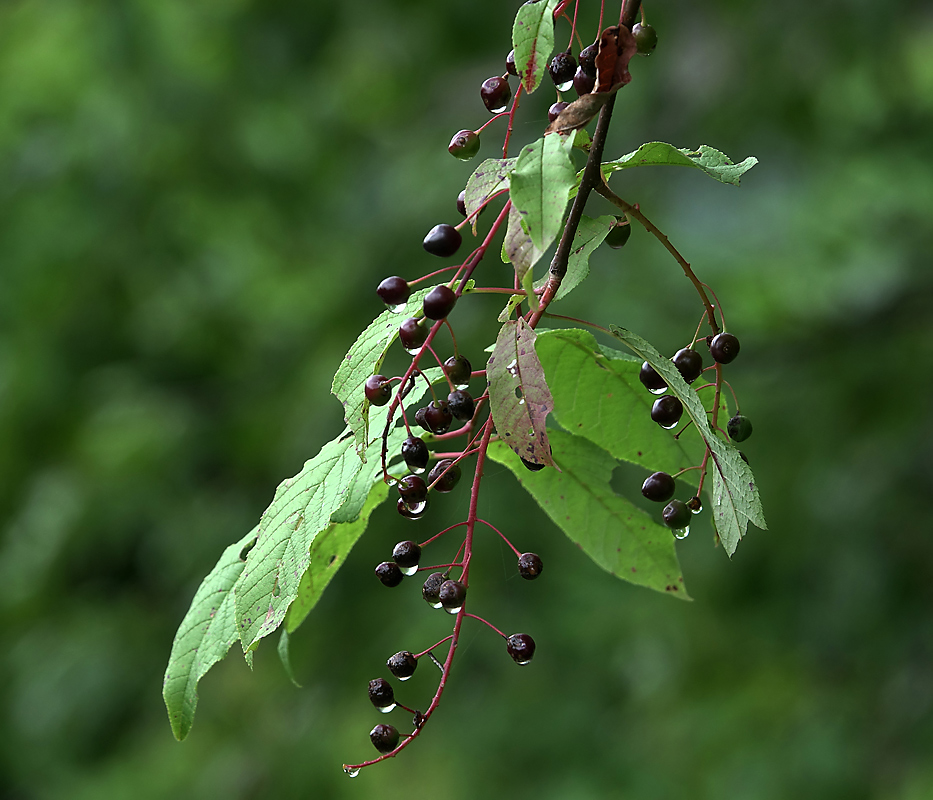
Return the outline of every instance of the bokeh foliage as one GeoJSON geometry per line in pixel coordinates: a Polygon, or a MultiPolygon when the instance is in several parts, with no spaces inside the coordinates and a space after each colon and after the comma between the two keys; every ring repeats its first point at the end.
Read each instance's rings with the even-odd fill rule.
{"type": "MultiPolygon", "coordinates": [[[[403,757],[349,782],[338,764],[370,751],[366,734],[376,720],[362,689],[391,652],[435,639],[437,620],[410,591],[387,596],[370,569],[411,526],[384,507],[291,645],[300,691],[289,685],[270,643],[259,649],[254,672],[230,657],[203,682],[197,723],[184,745],[173,740],[159,692],[172,637],[199,581],[223,549],[250,530],[278,484],[341,428],[341,408],[327,392],[339,358],[380,309],[372,288],[386,274],[420,275],[434,265],[419,244],[429,226],[455,218],[454,199],[474,166],[457,163],[444,150],[453,131],[486,121],[477,86],[503,67],[515,8],[498,3],[107,0],[8,0],[0,9],[0,612],[7,644],[0,659],[3,786],[11,798],[90,798],[387,796],[440,787],[453,799],[489,793],[536,798],[927,798],[933,795],[933,541],[923,505],[930,490],[933,254],[933,16],[925,2],[812,2],[792,16],[786,4],[670,1],[647,9],[662,38],[654,56],[633,63],[633,82],[621,91],[606,157],[618,157],[653,139],[761,159],[737,190],[683,170],[629,170],[612,177],[614,191],[644,208],[718,292],[743,353],[730,371],[756,433],[744,446],[758,477],[771,531],[748,535],[730,564],[700,524],[678,550],[695,603],[677,603],[617,581],[591,564],[521,493],[504,467],[485,485],[483,514],[544,558],[546,573],[531,586],[515,578],[513,558],[491,539],[480,542],[470,593],[501,628],[533,632],[540,648],[532,666],[518,670],[482,630],[462,646],[449,691],[431,729],[403,757]]],[[[625,250],[595,253],[592,280],[565,299],[562,312],[625,326],[671,352],[689,338],[701,312],[689,287],[658,244],[636,230],[625,250]]],[[[470,353],[492,342],[497,303],[479,298],[457,310],[458,334],[470,353]]],[[[540,134],[549,100],[542,91],[523,104],[514,151],[540,134]]],[[[467,497],[458,492],[431,507],[438,529],[462,517],[467,497]]],[[[480,158],[496,157],[496,129],[485,136],[480,158]]],[[[643,476],[620,468],[618,481],[643,476]]]]}

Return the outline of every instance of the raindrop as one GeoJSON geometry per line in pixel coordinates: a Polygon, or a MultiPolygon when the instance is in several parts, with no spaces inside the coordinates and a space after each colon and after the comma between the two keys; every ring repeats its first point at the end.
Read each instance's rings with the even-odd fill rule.
{"type": "Polygon", "coordinates": [[[679,529],[674,529],[673,533],[676,539],[680,540],[684,539],[688,536],[690,531],[689,526],[685,526],[687,527],[679,529]]]}
{"type": "Polygon", "coordinates": [[[654,394],[655,395],[660,395],[667,391],[667,386],[657,389],[649,389],[650,393],[654,394]]]}
{"type": "Polygon", "coordinates": [[[415,566],[404,568],[400,567],[402,574],[406,576],[411,576],[415,574],[418,570],[418,566],[416,564],[415,566]]]}
{"type": "Polygon", "coordinates": [[[392,313],[397,313],[399,314],[404,312],[406,308],[406,303],[394,304],[386,304],[386,308],[392,313]]]}
{"type": "Polygon", "coordinates": [[[572,79],[565,82],[557,85],[557,89],[562,92],[567,91],[574,84],[572,79]]]}
{"type": "Polygon", "coordinates": [[[360,773],[360,768],[356,768],[344,767],[344,771],[347,776],[351,778],[357,777],[360,773]]]}
{"type": "Polygon", "coordinates": [[[422,351],[422,346],[421,345],[411,348],[405,348],[406,352],[413,356],[418,354],[422,351]]]}
{"type": "Polygon", "coordinates": [[[524,405],[525,403],[525,399],[523,398],[519,400],[518,404],[520,405],[524,405]]]}
{"type": "Polygon", "coordinates": [[[456,389],[463,390],[467,389],[469,387],[469,383],[458,383],[456,384],[455,385],[456,389]]]}
{"type": "Polygon", "coordinates": [[[501,113],[506,110],[508,104],[506,103],[500,106],[502,107],[492,108],[489,109],[490,113],[495,114],[501,113]]]}
{"type": "Polygon", "coordinates": [[[437,609],[442,607],[442,605],[439,601],[434,603],[429,603],[429,604],[432,608],[437,609]]]}
{"type": "Polygon", "coordinates": [[[530,663],[532,659],[528,658],[530,659],[517,661],[515,663],[519,665],[526,665],[530,663]]]}
{"type": "Polygon", "coordinates": [[[703,509],[702,503],[698,503],[691,505],[688,502],[688,507],[692,514],[696,515],[702,513],[703,509]]]}
{"type": "Polygon", "coordinates": [[[392,704],[386,706],[380,707],[378,709],[381,713],[386,714],[390,712],[395,708],[397,704],[393,702],[392,704]]]}
{"type": "Polygon", "coordinates": [[[426,471],[426,467],[421,467],[408,465],[410,470],[414,474],[421,474],[426,471]]]}
{"type": "MultiPolygon", "coordinates": [[[[409,675],[405,677],[397,677],[397,681],[398,680],[402,682],[409,680],[412,676],[413,675],[409,675]]],[[[405,573],[408,574],[413,574],[411,573],[405,573]]],[[[402,571],[405,572],[405,570],[402,571]]],[[[416,569],[418,568],[413,568],[416,569]]]]}
{"type": "Polygon", "coordinates": [[[454,608],[448,608],[444,609],[446,610],[448,614],[455,615],[460,612],[462,606],[454,608]]]}
{"type": "Polygon", "coordinates": [[[406,503],[410,513],[413,516],[421,516],[427,508],[427,500],[422,501],[417,503],[408,504],[406,503]]]}
{"type": "Polygon", "coordinates": [[[661,425],[662,428],[666,430],[671,430],[677,427],[679,420],[667,425],[661,425]]]}

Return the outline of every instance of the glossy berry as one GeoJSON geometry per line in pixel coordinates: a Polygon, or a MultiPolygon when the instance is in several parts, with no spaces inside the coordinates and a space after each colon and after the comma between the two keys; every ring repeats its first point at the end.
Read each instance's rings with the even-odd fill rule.
{"type": "Polygon", "coordinates": [[[420,505],[410,506],[406,503],[404,499],[400,497],[397,502],[397,510],[400,515],[406,519],[415,520],[421,519],[428,509],[430,502],[430,497],[427,497],[420,505]]]}
{"type": "Polygon", "coordinates": [[[395,749],[399,742],[400,736],[396,728],[390,725],[379,724],[374,727],[370,733],[370,738],[373,745],[380,753],[388,753],[395,749]]]}
{"type": "Polygon", "coordinates": [[[662,511],[662,518],[663,522],[668,528],[675,529],[681,529],[685,528],[689,525],[692,514],[686,503],[680,500],[673,500],[666,505],[662,511]]]}
{"type": "Polygon", "coordinates": [[[480,137],[475,131],[469,130],[462,130],[455,134],[448,146],[448,150],[450,154],[461,160],[470,160],[476,155],[480,148],[480,137]]]}
{"type": "Polygon", "coordinates": [[[457,297],[454,291],[445,285],[440,285],[433,288],[425,297],[423,303],[423,313],[428,319],[437,320],[441,320],[448,316],[453,309],[457,301],[457,297]]]}
{"type": "Polygon", "coordinates": [[[540,470],[544,468],[546,464],[537,463],[526,459],[522,457],[520,457],[523,464],[529,471],[535,472],[540,470]]]}
{"type": "Polygon", "coordinates": [[[518,72],[515,61],[514,49],[508,53],[505,61],[507,73],[511,75],[517,76],[518,72]]]}
{"type": "Polygon", "coordinates": [[[447,397],[448,406],[453,416],[459,420],[466,422],[473,418],[475,409],[474,400],[468,391],[459,389],[451,392],[447,397]]]}
{"type": "Polygon", "coordinates": [[[522,553],[518,560],[518,569],[520,574],[524,579],[533,580],[539,576],[543,568],[543,563],[539,556],[533,553],[522,553]]]}
{"type": "Polygon", "coordinates": [[[738,356],[740,349],[740,344],[738,338],[732,334],[727,332],[723,332],[713,337],[709,345],[711,355],[717,363],[724,364],[730,363],[738,356]]]}
{"type": "Polygon", "coordinates": [[[426,430],[430,430],[427,424],[425,417],[426,411],[426,407],[423,407],[416,410],[414,417],[415,422],[421,427],[426,430]]]}
{"type": "Polygon", "coordinates": [[[655,50],[658,40],[658,36],[656,30],[650,25],[640,23],[636,23],[631,30],[636,42],[638,55],[649,56],[655,50]]]}
{"type": "Polygon", "coordinates": [[[462,237],[459,231],[449,224],[438,224],[432,228],[424,238],[423,247],[429,253],[444,258],[452,256],[457,252],[462,242],[462,237]]]}
{"type": "Polygon", "coordinates": [[[577,68],[577,64],[576,60],[572,54],[568,52],[562,52],[554,56],[548,64],[548,71],[552,80],[557,88],[562,91],[567,88],[572,81],[577,68]]]}
{"type": "Polygon", "coordinates": [[[408,506],[412,507],[420,505],[427,498],[427,486],[424,480],[420,477],[416,475],[411,475],[403,477],[398,483],[397,486],[398,493],[408,506]]]}
{"type": "Polygon", "coordinates": [[[399,585],[402,581],[404,577],[398,565],[393,562],[381,562],[375,569],[375,574],[384,585],[391,588],[399,585]]]}
{"type": "Polygon", "coordinates": [[[735,415],[727,422],[727,431],[730,438],[735,442],[743,442],[751,436],[753,429],[751,421],[746,417],[742,415],[735,415]]]}
{"type": "Polygon", "coordinates": [[[690,384],[697,379],[702,372],[703,368],[703,364],[702,357],[699,352],[690,348],[682,348],[676,352],[672,359],[673,364],[678,370],[686,383],[690,384]]]}
{"type": "Polygon", "coordinates": [[[391,397],[391,386],[384,375],[373,375],[366,379],[364,386],[364,392],[367,399],[373,406],[383,406],[388,403],[391,397]]]}
{"type": "Polygon", "coordinates": [[[599,43],[595,42],[582,50],[579,55],[579,67],[589,76],[595,79],[597,76],[597,70],[595,62],[599,49],[599,43]]]}
{"type": "Polygon", "coordinates": [[[553,122],[560,114],[565,109],[570,105],[566,102],[556,102],[549,107],[547,114],[549,122],[553,122]]]}
{"type": "Polygon", "coordinates": [[[575,74],[573,80],[573,86],[576,93],[580,96],[592,93],[596,83],[596,77],[589,75],[580,65],[575,74]]]}
{"type": "Polygon", "coordinates": [[[494,76],[484,81],[480,91],[482,100],[487,109],[492,113],[499,113],[506,108],[511,97],[511,90],[507,80],[500,76],[494,76]]]}
{"type": "Polygon", "coordinates": [[[460,214],[464,217],[468,216],[467,215],[467,211],[465,203],[465,190],[462,190],[458,195],[456,203],[457,209],[460,214]]]}
{"type": "Polygon", "coordinates": [[[451,424],[453,417],[445,399],[440,401],[434,401],[425,407],[424,418],[424,422],[428,430],[435,434],[441,434],[446,433],[451,424]]]}
{"type": "Polygon", "coordinates": [[[653,403],[651,411],[651,419],[666,428],[673,427],[680,419],[683,413],[683,405],[679,399],[670,395],[666,395],[659,398],[653,403]]]}
{"type": "Polygon", "coordinates": [[[408,318],[399,326],[399,338],[404,348],[409,351],[416,350],[422,346],[426,340],[429,332],[429,327],[415,318],[408,318]]]}
{"type": "Polygon", "coordinates": [[[402,278],[398,276],[391,276],[383,280],[378,286],[376,291],[378,296],[382,299],[385,304],[391,307],[401,305],[405,303],[410,295],[410,288],[407,282],[402,278]]]}
{"type": "Polygon", "coordinates": [[[672,476],[664,472],[655,472],[644,481],[641,491],[644,497],[655,502],[664,502],[668,500],[673,496],[675,489],[675,482],[672,476]]]}
{"type": "Polygon", "coordinates": [[[662,391],[667,389],[667,383],[653,367],[647,361],[642,364],[639,373],[639,380],[646,388],[653,392],[662,391]]]}
{"type": "Polygon", "coordinates": [[[431,470],[428,477],[428,484],[434,484],[434,489],[440,493],[449,493],[455,488],[461,477],[461,470],[459,465],[454,464],[452,459],[443,459],[436,464],[431,470]]]}
{"type": "Polygon", "coordinates": [[[394,690],[389,682],[381,678],[377,678],[369,682],[369,697],[374,706],[380,709],[392,709],[395,705],[394,690]]]}
{"type": "Polygon", "coordinates": [[[622,217],[616,217],[616,223],[610,230],[604,240],[607,245],[613,249],[621,249],[628,241],[631,234],[631,224],[622,217]]]}
{"type": "Polygon", "coordinates": [[[452,580],[447,580],[439,587],[438,594],[438,598],[444,608],[448,610],[459,610],[464,604],[467,592],[466,588],[461,582],[452,580]]]}
{"type": "Polygon", "coordinates": [[[531,636],[523,633],[518,633],[510,636],[506,639],[508,653],[515,662],[520,665],[528,664],[533,658],[535,650],[535,643],[531,636]]]}
{"type": "Polygon", "coordinates": [[[392,553],[394,561],[402,568],[410,568],[415,567],[419,564],[421,553],[421,547],[416,543],[409,540],[405,540],[396,544],[392,553]]]}
{"type": "Polygon", "coordinates": [[[440,604],[439,595],[440,586],[448,579],[443,573],[436,572],[429,575],[424,584],[422,590],[423,598],[430,604],[436,606],[440,604]]]}
{"type": "Polygon", "coordinates": [[[429,451],[422,438],[411,436],[403,441],[401,448],[401,454],[410,470],[423,470],[426,466],[429,460],[429,451]]]}
{"type": "Polygon", "coordinates": [[[702,510],[702,501],[699,496],[695,496],[685,503],[687,507],[693,514],[699,514],[702,510]]]}
{"type": "Polygon", "coordinates": [[[414,674],[418,664],[417,660],[411,652],[407,651],[400,651],[389,658],[386,663],[387,667],[392,674],[400,680],[406,680],[414,674]]]}
{"type": "Polygon", "coordinates": [[[472,367],[468,359],[461,355],[456,356],[452,356],[444,362],[444,368],[448,377],[453,384],[459,386],[467,385],[469,383],[472,371],[472,367]]]}

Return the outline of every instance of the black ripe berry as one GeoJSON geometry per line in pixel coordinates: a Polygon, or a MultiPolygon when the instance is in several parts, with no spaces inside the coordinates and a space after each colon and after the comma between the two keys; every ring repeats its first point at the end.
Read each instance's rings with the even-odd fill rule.
{"type": "Polygon", "coordinates": [[[599,43],[597,42],[588,46],[581,51],[579,57],[579,67],[589,76],[595,79],[597,76],[597,70],[595,62],[599,49],[599,43]]]}
{"type": "Polygon", "coordinates": [[[439,592],[441,586],[448,578],[442,573],[437,572],[430,574],[423,585],[422,592],[424,600],[435,607],[440,607],[439,592]]]}
{"type": "Polygon", "coordinates": [[[393,688],[389,682],[381,678],[377,678],[369,682],[369,697],[374,706],[386,712],[392,710],[396,705],[393,688]]]}
{"type": "Polygon", "coordinates": [[[398,276],[391,276],[383,280],[376,289],[377,294],[387,306],[393,307],[401,305],[405,303],[410,295],[410,288],[407,282],[402,278],[398,276]]]}
{"type": "Polygon", "coordinates": [[[402,581],[404,576],[401,570],[397,564],[393,562],[381,562],[375,569],[375,574],[384,585],[391,588],[399,585],[402,581]]]}
{"type": "Polygon", "coordinates": [[[636,23],[632,28],[632,32],[636,42],[637,50],[637,55],[648,56],[655,50],[658,40],[658,36],[656,30],[650,25],[640,23],[636,23]]]}
{"type": "Polygon", "coordinates": [[[374,727],[370,733],[370,738],[373,745],[380,753],[388,753],[395,749],[399,742],[400,736],[396,728],[390,725],[379,724],[374,727]]]}
{"type": "Polygon", "coordinates": [[[423,407],[416,410],[414,417],[416,423],[425,430],[430,430],[427,424],[425,417],[426,411],[426,407],[423,407]]]}
{"type": "Polygon", "coordinates": [[[417,660],[411,652],[407,651],[400,651],[389,658],[386,663],[389,670],[397,679],[404,681],[411,677],[414,673],[417,667],[417,660]]]}
{"type": "Polygon", "coordinates": [[[423,503],[427,496],[427,486],[424,480],[420,477],[416,475],[404,476],[398,483],[397,488],[400,496],[409,507],[416,507],[423,503]]]}
{"type": "Polygon", "coordinates": [[[690,348],[684,348],[677,351],[672,359],[673,364],[678,370],[686,383],[690,384],[701,374],[703,367],[702,357],[699,352],[690,348]]]}
{"type": "Polygon", "coordinates": [[[431,470],[428,476],[428,484],[434,484],[434,489],[441,493],[447,493],[452,491],[458,483],[461,477],[461,470],[459,465],[454,464],[453,459],[443,459],[436,464],[431,470]]]}
{"type": "Polygon", "coordinates": [[[687,507],[693,514],[697,514],[701,512],[703,508],[701,499],[699,496],[695,496],[686,502],[687,507]]]}
{"type": "Polygon", "coordinates": [[[367,399],[373,406],[382,406],[388,403],[391,397],[391,386],[384,375],[373,375],[366,379],[364,387],[364,392],[367,399]]]}
{"type": "Polygon", "coordinates": [[[677,530],[686,528],[690,522],[692,514],[686,503],[680,500],[673,500],[666,505],[662,511],[662,519],[665,525],[669,528],[677,530]]]}
{"type": "Polygon", "coordinates": [[[461,160],[470,160],[476,155],[480,147],[480,137],[475,131],[469,130],[462,130],[454,135],[447,149],[452,155],[461,160]]]}
{"type": "Polygon", "coordinates": [[[456,356],[452,356],[445,361],[444,368],[449,379],[454,385],[462,387],[469,384],[472,371],[472,367],[468,359],[461,355],[456,356]]]}
{"type": "Polygon", "coordinates": [[[422,438],[411,436],[403,441],[401,448],[401,452],[402,456],[410,470],[417,471],[423,471],[429,460],[429,451],[422,438]]]}
{"type": "Polygon", "coordinates": [[[457,297],[454,291],[445,285],[440,285],[433,288],[425,297],[423,303],[423,313],[428,319],[437,320],[441,320],[448,316],[453,309],[457,301],[457,297]]]}
{"type": "Polygon", "coordinates": [[[447,397],[448,406],[453,416],[459,420],[466,422],[472,419],[474,415],[474,400],[468,391],[458,389],[451,392],[447,397]]]}
{"type": "Polygon", "coordinates": [[[518,72],[515,61],[514,49],[508,53],[505,61],[507,73],[511,75],[517,76],[518,72]]]}
{"type": "Polygon", "coordinates": [[[537,554],[531,553],[522,553],[518,560],[518,569],[520,574],[524,579],[531,580],[535,579],[540,575],[543,568],[543,564],[541,559],[537,554]]]}
{"type": "Polygon", "coordinates": [[[554,56],[547,67],[552,80],[557,88],[562,91],[568,88],[572,81],[577,68],[577,62],[573,55],[569,52],[562,52],[554,56]]]}
{"type": "Polygon", "coordinates": [[[639,381],[650,391],[656,393],[667,389],[667,383],[653,367],[647,361],[642,364],[639,373],[639,381]]]}
{"type": "Polygon", "coordinates": [[[610,230],[604,240],[609,247],[615,249],[621,249],[628,241],[631,234],[631,226],[629,222],[622,217],[617,217],[616,222],[610,230]]]}
{"type": "Polygon", "coordinates": [[[528,664],[532,660],[535,650],[535,643],[531,636],[523,633],[519,633],[511,635],[507,639],[507,649],[510,656],[517,664],[522,665],[528,664]]]}
{"type": "Polygon", "coordinates": [[[440,257],[450,257],[456,253],[462,242],[462,237],[459,231],[449,224],[438,224],[432,228],[424,238],[423,247],[427,252],[440,257]]]}
{"type": "Polygon", "coordinates": [[[735,442],[742,442],[749,438],[753,431],[752,422],[746,417],[738,414],[729,419],[727,426],[727,431],[730,438],[735,442]]]}
{"type": "Polygon", "coordinates": [[[511,90],[507,80],[500,76],[494,76],[484,81],[481,87],[481,98],[487,109],[492,113],[499,113],[505,110],[511,97],[511,90]]]}
{"type": "Polygon", "coordinates": [[[415,520],[421,519],[426,512],[431,498],[427,497],[420,505],[413,506],[409,506],[401,496],[397,502],[397,510],[400,515],[406,519],[415,520]]]}
{"type": "Polygon", "coordinates": [[[418,350],[426,340],[430,329],[416,318],[409,318],[402,322],[399,328],[399,338],[404,348],[409,351],[418,350]]]}
{"type": "Polygon", "coordinates": [[[595,87],[596,83],[596,77],[589,75],[580,65],[575,74],[573,80],[573,87],[578,96],[582,96],[591,93],[595,87]]]}
{"type": "Polygon", "coordinates": [[[458,195],[456,204],[458,212],[465,217],[467,216],[467,211],[465,203],[465,190],[462,190],[458,195]]]}
{"type": "Polygon", "coordinates": [[[523,464],[529,471],[535,472],[540,470],[544,468],[547,464],[538,463],[528,460],[522,457],[520,457],[523,464]]]}
{"type": "Polygon", "coordinates": [[[403,571],[409,570],[418,566],[421,554],[421,547],[416,543],[409,540],[398,542],[394,547],[392,555],[394,560],[403,571]]]}
{"type": "Polygon", "coordinates": [[[438,598],[442,606],[451,613],[457,612],[463,605],[466,597],[467,589],[461,582],[452,580],[447,580],[439,587],[438,594],[438,598]]]}
{"type": "Polygon", "coordinates": [[[451,424],[453,417],[445,399],[440,401],[432,401],[424,410],[424,423],[428,430],[435,434],[441,434],[446,433],[451,424]]]}
{"type": "Polygon", "coordinates": [[[655,472],[644,481],[641,491],[644,497],[655,502],[664,502],[668,500],[673,496],[675,489],[675,482],[672,476],[664,472],[655,472]]]}
{"type": "Polygon", "coordinates": [[[730,363],[738,356],[740,349],[740,344],[738,338],[733,334],[726,332],[722,332],[713,337],[709,345],[711,355],[717,363],[724,364],[730,363]]]}
{"type": "Polygon", "coordinates": [[[549,122],[553,122],[558,117],[562,111],[568,107],[569,103],[565,102],[556,102],[549,107],[547,114],[549,122]]]}
{"type": "Polygon", "coordinates": [[[659,398],[653,403],[651,411],[651,418],[664,428],[669,429],[675,426],[680,419],[683,413],[683,405],[679,399],[670,395],[666,395],[659,398]]]}

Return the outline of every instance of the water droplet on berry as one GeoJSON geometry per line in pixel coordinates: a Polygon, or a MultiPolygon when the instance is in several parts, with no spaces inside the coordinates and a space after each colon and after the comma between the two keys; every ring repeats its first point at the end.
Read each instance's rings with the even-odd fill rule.
{"type": "Polygon", "coordinates": [[[667,387],[666,386],[656,389],[649,389],[649,392],[655,395],[660,395],[666,392],[667,391],[667,387]]]}
{"type": "Polygon", "coordinates": [[[490,113],[495,114],[505,111],[508,106],[508,99],[503,104],[497,107],[493,108],[489,108],[490,113]]]}
{"type": "Polygon", "coordinates": [[[378,709],[381,713],[386,714],[392,711],[396,707],[397,703],[393,703],[386,706],[378,707],[378,709]]]}
{"type": "Polygon", "coordinates": [[[673,533],[676,539],[681,540],[685,539],[689,534],[690,530],[689,525],[684,528],[678,529],[674,529],[673,533]]]}
{"type": "Polygon", "coordinates": [[[418,475],[422,474],[426,471],[426,467],[408,465],[411,473],[418,475]]]}
{"type": "Polygon", "coordinates": [[[406,303],[401,303],[399,304],[386,304],[386,308],[392,313],[403,313],[406,309],[406,303]]]}
{"type": "Polygon", "coordinates": [[[675,428],[676,428],[679,423],[679,420],[677,420],[668,425],[661,425],[662,428],[666,430],[671,430],[675,428]]]}
{"type": "MultiPolygon", "coordinates": [[[[456,615],[461,610],[462,606],[462,604],[460,607],[452,608],[446,608],[447,613],[448,613],[452,615],[456,615]]],[[[440,607],[441,604],[437,604],[439,605],[435,607],[440,607]]]]}
{"type": "Polygon", "coordinates": [[[344,771],[347,776],[351,778],[357,777],[360,773],[360,768],[354,768],[344,767],[344,771]]]}
{"type": "Polygon", "coordinates": [[[416,565],[410,567],[400,567],[402,574],[406,576],[411,576],[415,574],[418,570],[418,566],[416,565]]]}
{"type": "Polygon", "coordinates": [[[688,502],[688,507],[692,514],[696,515],[702,513],[703,509],[702,503],[690,504],[688,502]]]}
{"type": "Polygon", "coordinates": [[[418,355],[422,349],[422,345],[418,345],[417,347],[405,348],[406,352],[411,355],[418,355]]]}
{"type": "Polygon", "coordinates": [[[427,501],[425,500],[420,502],[411,504],[406,504],[412,516],[419,516],[423,514],[427,507],[427,501]]]}
{"type": "Polygon", "coordinates": [[[562,92],[569,90],[573,85],[573,78],[563,83],[557,85],[557,89],[562,92]]]}
{"type": "MultiPolygon", "coordinates": [[[[403,682],[409,680],[412,676],[413,675],[408,675],[404,677],[395,676],[400,682],[403,682]]],[[[410,574],[412,573],[408,573],[406,574],[410,574]]],[[[405,572],[404,569],[403,572],[405,572]]]]}
{"type": "Polygon", "coordinates": [[[434,602],[428,604],[432,607],[432,608],[437,609],[442,607],[442,604],[438,601],[439,602],[434,602]]]}

